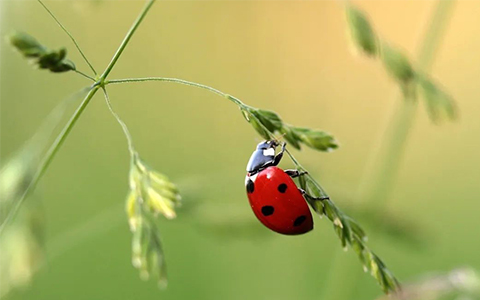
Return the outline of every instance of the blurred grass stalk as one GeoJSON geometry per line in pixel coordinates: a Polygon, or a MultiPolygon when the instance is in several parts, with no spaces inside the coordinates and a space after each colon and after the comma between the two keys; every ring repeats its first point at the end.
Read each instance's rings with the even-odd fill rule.
{"type": "Polygon", "coordinates": [[[14,222],[10,225],[0,237],[0,298],[7,296],[14,289],[27,286],[43,263],[44,255],[44,238],[43,234],[44,220],[43,210],[39,201],[30,201],[23,206],[14,222]]]}
{"type": "Polygon", "coordinates": [[[376,300],[424,300],[447,299],[477,299],[480,295],[480,278],[478,273],[474,270],[470,268],[462,268],[453,270],[445,274],[436,274],[424,276],[416,281],[406,284],[403,288],[400,293],[389,296],[381,296],[376,300]]]}
{"type": "MultiPolygon", "coordinates": [[[[402,101],[397,101],[398,108],[391,119],[377,149],[373,151],[367,166],[367,172],[362,183],[363,189],[359,194],[363,204],[372,207],[372,213],[381,214],[387,204],[394,186],[409,134],[414,124],[418,102],[407,99],[408,94],[402,93],[402,101]]],[[[416,64],[418,71],[428,73],[434,60],[436,52],[444,34],[455,0],[438,0],[431,20],[418,54],[416,64]]],[[[335,251],[333,263],[330,272],[331,280],[324,285],[323,299],[353,299],[352,295],[355,285],[358,281],[358,270],[351,267],[349,261],[344,258],[341,252],[335,251]]]]}
{"type": "MultiPolygon", "coordinates": [[[[418,105],[418,101],[409,101],[406,96],[402,94],[403,101],[395,101],[399,105],[389,123],[379,146],[372,154],[369,160],[371,168],[366,169],[371,174],[366,174],[364,182],[364,192],[360,193],[360,199],[373,206],[380,212],[386,205],[395,184],[400,164],[402,160],[408,137],[413,127],[418,105]]],[[[433,63],[436,53],[448,24],[449,16],[453,8],[454,0],[438,0],[434,13],[417,56],[416,65],[419,73],[429,73],[433,63]]]]}
{"type": "MultiPolygon", "coordinates": [[[[4,231],[0,236],[0,299],[7,295],[16,287],[22,287],[29,284],[34,274],[43,263],[44,253],[44,243],[43,238],[44,216],[40,199],[32,199],[19,209],[18,215],[4,231]]],[[[88,89],[83,89],[60,102],[52,111],[31,139],[25,145],[22,150],[17,153],[3,165],[0,171],[0,221],[4,223],[10,210],[16,205],[15,201],[21,197],[26,189],[31,185],[43,153],[51,137],[62,120],[69,105],[86,93],[88,89]]]]}

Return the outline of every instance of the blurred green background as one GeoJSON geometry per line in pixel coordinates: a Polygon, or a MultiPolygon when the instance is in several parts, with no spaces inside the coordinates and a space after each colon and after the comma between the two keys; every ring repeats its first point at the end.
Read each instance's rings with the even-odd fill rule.
{"type": "MultiPolygon", "coordinates": [[[[29,287],[12,292],[8,299],[328,299],[373,299],[382,293],[373,278],[363,273],[353,251],[343,252],[328,220],[315,218],[315,230],[307,235],[292,237],[275,234],[262,226],[252,214],[244,190],[245,164],[260,138],[244,120],[236,106],[217,96],[194,88],[167,83],[143,83],[109,87],[112,103],[129,127],[137,149],[151,166],[166,174],[180,186],[185,202],[176,220],[160,222],[169,273],[169,288],[161,292],[153,281],[143,282],[131,264],[130,249],[131,236],[123,208],[126,194],[129,159],[124,134],[107,109],[100,93],[94,98],[38,186],[33,200],[41,199],[46,216],[46,261],[29,287]]],[[[347,36],[343,5],[334,1],[159,1],[151,10],[109,78],[156,76],[175,77],[206,84],[238,97],[249,105],[277,111],[287,123],[330,131],[339,140],[341,148],[329,154],[306,149],[294,154],[346,212],[356,217],[356,210],[349,210],[365,177],[365,172],[393,112],[401,103],[397,101],[398,88],[378,62],[353,53],[347,36]]],[[[401,165],[398,180],[387,207],[390,213],[413,224],[422,241],[414,244],[385,234],[376,226],[366,226],[370,245],[403,282],[433,271],[447,271],[460,266],[480,267],[479,211],[480,175],[480,82],[480,1],[457,1],[431,73],[455,98],[461,114],[457,122],[433,126],[421,104],[401,165]]],[[[59,101],[89,83],[73,73],[60,75],[32,69],[2,38],[0,90],[1,162],[17,151],[59,101]]],[[[102,72],[143,5],[142,1],[47,1],[47,5],[70,30],[98,71],[102,72]]],[[[368,14],[380,35],[404,48],[413,58],[436,3],[432,1],[359,1],[355,3],[368,14]]],[[[53,49],[66,45],[79,70],[88,71],[70,41],[36,1],[0,1],[1,37],[15,30],[28,32],[53,49]]],[[[292,167],[287,158],[281,166],[292,167]]],[[[361,224],[369,221],[358,215],[361,224]]]]}

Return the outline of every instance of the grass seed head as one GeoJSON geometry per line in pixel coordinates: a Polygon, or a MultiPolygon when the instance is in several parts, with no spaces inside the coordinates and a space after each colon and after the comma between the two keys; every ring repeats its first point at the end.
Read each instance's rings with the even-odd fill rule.
{"type": "Polygon", "coordinates": [[[374,31],[364,13],[357,9],[349,5],[348,5],[346,9],[347,21],[349,27],[350,35],[355,45],[360,49],[366,54],[370,56],[376,56],[378,52],[378,40],[374,31]]]}

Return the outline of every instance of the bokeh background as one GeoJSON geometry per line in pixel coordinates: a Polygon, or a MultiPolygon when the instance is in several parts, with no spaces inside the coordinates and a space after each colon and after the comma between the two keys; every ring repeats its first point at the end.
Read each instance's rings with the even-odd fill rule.
{"type": "MultiPolygon", "coordinates": [[[[397,183],[384,209],[407,224],[415,240],[399,238],[382,231],[382,223],[373,224],[351,204],[367,179],[368,167],[392,114],[400,106],[398,88],[378,61],[354,53],[348,38],[343,6],[337,1],[159,1],[151,10],[109,78],[156,76],[175,77],[207,84],[240,98],[249,105],[277,111],[287,123],[326,130],[336,137],[342,147],[329,154],[306,149],[294,155],[319,180],[339,206],[365,224],[371,246],[403,282],[430,273],[465,266],[480,268],[479,210],[480,176],[480,83],[480,1],[457,1],[430,73],[455,97],[461,115],[457,122],[432,125],[422,104],[418,110],[400,167],[397,183]]],[[[136,147],[148,164],[166,174],[179,185],[185,202],[176,220],[160,222],[169,273],[169,289],[160,291],[154,282],[140,280],[138,272],[131,266],[130,235],[124,210],[129,162],[125,138],[99,93],[89,105],[30,200],[40,200],[46,217],[45,231],[46,261],[29,286],[12,292],[7,299],[373,299],[382,294],[374,279],[364,273],[353,251],[343,252],[328,220],[315,218],[315,231],[303,236],[289,237],[276,234],[263,227],[252,214],[244,190],[245,164],[260,138],[244,120],[237,108],[226,100],[202,90],[168,83],[148,83],[112,86],[108,89],[114,106],[130,128],[136,147]]],[[[0,113],[2,162],[13,155],[34,132],[59,101],[88,84],[86,80],[72,73],[60,75],[33,69],[1,39],[0,113]]],[[[70,30],[98,71],[105,67],[144,4],[140,1],[47,1],[48,5],[70,30]]],[[[435,1],[356,1],[356,5],[367,13],[381,36],[404,48],[411,58],[416,53],[435,6],[435,1]]],[[[79,70],[88,71],[70,41],[36,1],[1,1],[1,37],[15,30],[28,32],[53,49],[66,45],[79,70]]],[[[281,166],[292,167],[287,158],[281,166]]]]}

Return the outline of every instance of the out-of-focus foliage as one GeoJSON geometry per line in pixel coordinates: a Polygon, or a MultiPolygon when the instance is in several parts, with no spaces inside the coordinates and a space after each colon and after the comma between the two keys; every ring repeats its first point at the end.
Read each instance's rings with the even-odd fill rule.
{"type": "Polygon", "coordinates": [[[126,209],[131,230],[133,235],[132,242],[132,262],[135,267],[140,270],[140,275],[142,279],[146,280],[153,276],[158,282],[160,287],[164,287],[167,283],[166,268],[165,260],[161,242],[160,233],[156,219],[160,214],[169,219],[176,218],[175,207],[180,205],[180,196],[177,188],[165,175],[161,174],[147,166],[139,157],[137,153],[133,153],[129,180],[130,188],[130,192],[127,198],[126,209]]]}
{"type": "Polygon", "coordinates": [[[51,50],[41,44],[33,37],[25,33],[16,32],[9,36],[9,41],[13,47],[21,53],[25,57],[31,60],[34,65],[41,69],[47,69],[52,72],[57,73],[66,72],[76,69],[74,63],[66,58],[67,51],[64,47],[57,50],[51,50]]]}
{"type": "Polygon", "coordinates": [[[346,9],[347,21],[352,39],[355,46],[365,54],[372,57],[379,57],[388,73],[398,82],[406,98],[411,100],[417,98],[418,91],[420,88],[422,97],[425,101],[430,118],[436,122],[443,119],[448,119],[453,120],[456,116],[456,108],[453,98],[446,92],[440,88],[438,83],[435,83],[415,68],[409,59],[399,47],[392,45],[384,39],[377,36],[373,27],[365,14],[353,5],[347,4],[346,9]]]}
{"type": "Polygon", "coordinates": [[[44,223],[44,218],[43,211],[37,202],[23,206],[14,222],[5,229],[0,236],[0,281],[1,285],[0,292],[0,298],[5,298],[13,289],[25,287],[30,283],[34,275],[43,263],[44,255],[43,231],[44,223]]]}
{"type": "Polygon", "coordinates": [[[376,300],[396,299],[397,300],[443,300],[464,299],[475,300],[480,299],[480,278],[478,273],[472,268],[464,268],[460,269],[456,269],[445,274],[429,275],[415,281],[405,284],[400,292],[389,297],[381,297],[376,300]]]}

